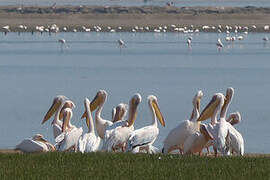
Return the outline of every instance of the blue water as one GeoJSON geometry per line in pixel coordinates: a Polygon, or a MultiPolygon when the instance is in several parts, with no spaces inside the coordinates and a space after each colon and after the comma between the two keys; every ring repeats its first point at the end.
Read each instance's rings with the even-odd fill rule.
{"type": "Polygon", "coordinates": [[[40,133],[53,142],[51,124],[40,125],[42,120],[52,102],[53,97],[60,94],[65,95],[74,101],[76,105],[72,122],[77,126],[83,126],[86,131],[85,121],[79,119],[84,109],[82,100],[86,97],[93,98],[99,89],[105,89],[109,95],[103,113],[105,119],[111,119],[111,108],[122,102],[128,102],[131,96],[137,92],[141,93],[143,100],[139,107],[138,117],[135,123],[136,128],[143,127],[151,122],[151,115],[147,103],[147,96],[151,94],[156,95],[166,122],[166,128],[160,127],[160,134],[155,143],[156,147],[161,147],[164,139],[170,130],[176,126],[183,120],[189,118],[192,110],[192,98],[199,89],[205,93],[202,102],[202,108],[208,103],[214,93],[219,92],[225,93],[227,87],[231,86],[235,88],[235,95],[228,113],[238,111],[242,114],[242,122],[236,126],[245,139],[245,152],[269,153],[270,147],[270,136],[269,132],[270,122],[269,110],[270,72],[270,45],[262,43],[262,37],[269,34],[255,33],[244,36],[244,40],[226,44],[224,40],[225,34],[201,33],[193,36],[193,42],[191,51],[186,45],[186,40],[189,35],[174,33],[166,33],[162,34],[150,33],[93,33],[58,33],[51,36],[47,35],[24,33],[19,36],[15,33],[10,33],[6,36],[1,34],[0,51],[0,80],[1,84],[0,93],[0,112],[1,116],[0,137],[0,148],[12,148],[24,138],[40,133]],[[226,48],[218,52],[215,43],[219,36],[223,41],[226,48]],[[66,39],[68,47],[61,52],[60,45],[57,41],[61,37],[66,39]],[[126,42],[127,48],[122,49],[121,54],[116,41],[121,38],[126,42]]]}
{"type": "Polygon", "coordinates": [[[49,6],[54,4],[55,3],[58,5],[107,5],[111,6],[115,5],[122,6],[136,6],[149,5],[164,6],[168,1],[173,2],[175,6],[180,6],[178,7],[185,6],[236,6],[240,7],[249,6],[253,6],[270,7],[270,1],[268,0],[145,0],[147,1],[141,0],[75,0],[77,1],[71,0],[39,0],[41,1],[35,0],[1,0],[0,5],[39,5],[49,6]]]}

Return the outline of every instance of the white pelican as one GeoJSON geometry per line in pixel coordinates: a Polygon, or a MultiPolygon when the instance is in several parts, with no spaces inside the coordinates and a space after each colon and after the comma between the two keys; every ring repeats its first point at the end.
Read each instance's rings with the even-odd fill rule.
{"type": "MultiPolygon", "coordinates": [[[[63,118],[60,117],[60,113],[63,108],[65,104],[65,101],[69,99],[67,97],[62,95],[57,95],[53,100],[53,102],[51,106],[45,116],[42,122],[43,125],[47,120],[49,120],[52,115],[55,114],[54,119],[52,122],[53,132],[54,138],[55,138],[62,133],[62,121],[59,120],[63,118]]],[[[66,106],[70,105],[68,106],[71,108],[76,105],[72,104],[67,104],[66,106]]]]}
{"type": "MultiPolygon", "coordinates": [[[[71,149],[73,147],[76,153],[77,150],[78,141],[83,131],[82,127],[78,128],[70,123],[73,113],[71,108],[66,108],[61,110],[63,115],[63,120],[62,133],[54,140],[59,144],[57,144],[59,152],[60,151],[66,151],[71,149]]],[[[72,103],[69,99],[67,102],[72,103]]]]}
{"type": "Polygon", "coordinates": [[[200,124],[200,122],[197,122],[197,120],[200,114],[200,102],[203,95],[202,91],[198,91],[194,97],[192,102],[193,104],[193,109],[192,114],[189,120],[185,120],[178,125],[178,126],[171,130],[167,136],[164,141],[164,145],[162,151],[164,153],[168,153],[176,149],[179,149],[182,154],[184,143],[188,136],[199,130],[200,124]]]}
{"type": "MultiPolygon", "coordinates": [[[[113,123],[112,121],[106,120],[101,117],[101,112],[106,101],[107,97],[107,92],[104,90],[99,90],[96,95],[92,102],[91,101],[90,107],[91,111],[94,111],[98,106],[98,108],[95,114],[95,123],[98,136],[102,139],[104,139],[104,136],[105,130],[107,126],[111,126],[113,123]]],[[[86,117],[86,111],[82,116],[82,118],[86,117]]]]}
{"type": "Polygon", "coordinates": [[[152,113],[152,124],[148,126],[138,129],[132,132],[131,133],[127,142],[127,151],[129,152],[134,150],[135,149],[147,149],[145,150],[149,153],[152,153],[150,148],[155,141],[159,133],[158,123],[157,122],[157,118],[158,118],[161,124],[161,125],[165,127],[165,122],[162,114],[160,110],[158,102],[156,96],[151,95],[149,96],[148,97],[148,104],[150,109],[152,113]]]}
{"type": "Polygon", "coordinates": [[[56,150],[54,146],[51,144],[45,139],[43,137],[41,134],[37,134],[31,138],[24,139],[21,143],[16,146],[16,150],[20,150],[24,152],[43,152],[54,151],[56,150]]]}
{"type": "Polygon", "coordinates": [[[225,119],[227,108],[229,106],[223,106],[225,98],[223,94],[219,93],[218,93],[213,96],[213,97],[211,101],[203,111],[200,116],[198,120],[198,121],[206,119],[212,116],[212,120],[216,122],[217,115],[219,111],[221,111],[220,120],[215,125],[209,124],[207,128],[212,134],[214,138],[213,142],[213,146],[215,153],[215,157],[217,154],[217,150],[218,150],[224,155],[229,155],[230,153],[230,149],[241,155],[243,155],[244,151],[244,141],[242,135],[228,122],[225,119]]]}
{"type": "MultiPolygon", "coordinates": [[[[126,126],[128,123],[128,121],[123,119],[127,116],[126,115],[128,110],[128,105],[123,103],[120,103],[115,109],[115,113],[112,120],[113,124],[112,125],[108,125],[105,130],[104,135],[104,141],[106,142],[110,137],[114,130],[119,127],[126,126]]],[[[133,130],[134,130],[133,124],[130,128],[133,130]]],[[[103,149],[105,148],[105,144],[107,143],[104,143],[104,146],[101,148],[103,149]]]]}
{"type": "Polygon", "coordinates": [[[123,103],[120,103],[117,107],[112,109],[112,122],[114,123],[118,121],[123,120],[126,116],[128,109],[128,105],[123,103]]]}
{"type": "Polygon", "coordinates": [[[239,112],[234,112],[236,113],[231,113],[227,119],[226,121],[229,122],[233,127],[236,123],[237,124],[241,122],[241,116],[239,112]]]}
{"type": "Polygon", "coordinates": [[[200,132],[196,132],[188,137],[184,144],[184,154],[193,154],[199,152],[201,156],[201,152],[205,146],[209,141],[209,140],[213,140],[213,135],[207,130],[206,125],[202,124],[200,124],[200,132]]]}
{"type": "Polygon", "coordinates": [[[223,43],[222,43],[220,38],[219,37],[216,44],[217,46],[219,51],[222,50],[220,49],[224,47],[223,43]]]}
{"type": "Polygon", "coordinates": [[[85,98],[84,103],[85,108],[87,113],[86,119],[86,123],[89,131],[81,137],[80,138],[78,143],[78,147],[79,151],[83,153],[86,152],[96,152],[98,149],[100,145],[101,140],[99,136],[96,136],[94,129],[94,124],[91,113],[90,108],[90,102],[88,98],[85,98]]]}
{"type": "MultiPolygon", "coordinates": [[[[234,89],[232,87],[228,87],[226,91],[226,97],[223,105],[221,110],[220,117],[224,117],[225,118],[227,113],[228,107],[230,104],[233,98],[234,93],[234,89]]],[[[216,124],[217,123],[217,119],[213,117],[211,120],[211,124],[212,126],[216,124]]],[[[208,148],[213,145],[213,143],[211,140],[209,143],[207,143],[206,147],[209,154],[209,150],[208,148]]],[[[212,100],[213,102],[215,97],[215,95],[212,100]]],[[[230,120],[229,118],[227,121],[230,120]]],[[[208,107],[204,108],[207,109],[207,108],[208,107]]],[[[204,118],[203,120],[205,120],[204,118]]],[[[201,117],[200,118],[201,120],[201,117]]]]}
{"type": "MultiPolygon", "coordinates": [[[[233,126],[236,124],[240,123],[241,121],[241,116],[239,112],[234,112],[236,113],[230,113],[230,114],[226,120],[228,122],[233,126]]],[[[207,147],[208,154],[210,153],[208,148],[213,145],[213,141],[209,141],[205,146],[206,149],[207,147]]]]}
{"type": "Polygon", "coordinates": [[[117,149],[122,148],[122,151],[124,151],[126,143],[128,139],[130,134],[133,130],[134,129],[133,125],[135,121],[137,114],[137,108],[139,104],[141,101],[141,95],[137,93],[131,98],[130,102],[129,100],[128,120],[125,122],[127,122],[124,126],[120,126],[114,129],[111,133],[111,134],[105,142],[104,140],[103,150],[108,151],[114,151],[117,149]]]}
{"type": "Polygon", "coordinates": [[[210,131],[214,138],[213,142],[213,146],[215,153],[215,157],[217,154],[217,149],[218,149],[224,154],[228,152],[226,148],[226,136],[218,134],[219,129],[223,129],[224,123],[222,122],[226,120],[223,117],[218,123],[217,120],[217,115],[221,110],[224,104],[225,100],[225,96],[221,93],[216,93],[212,98],[211,100],[205,108],[200,115],[200,116],[198,119],[198,121],[205,120],[211,117],[211,124],[209,124],[207,128],[210,131]]]}

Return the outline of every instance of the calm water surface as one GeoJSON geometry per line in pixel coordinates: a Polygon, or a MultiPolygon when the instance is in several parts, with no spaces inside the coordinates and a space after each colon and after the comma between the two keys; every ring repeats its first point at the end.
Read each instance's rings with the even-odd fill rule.
{"type": "Polygon", "coordinates": [[[113,6],[111,5],[128,6],[136,6],[149,5],[164,6],[168,1],[173,2],[175,6],[180,6],[178,7],[185,6],[237,6],[241,7],[248,6],[256,6],[269,7],[270,5],[270,1],[268,0],[1,0],[0,5],[21,5],[19,4],[28,5],[43,5],[47,6],[51,5],[55,3],[58,5],[106,5],[113,6]]]}
{"type": "Polygon", "coordinates": [[[0,97],[1,101],[0,106],[1,121],[0,132],[0,148],[12,148],[24,138],[30,137],[36,133],[41,133],[53,143],[51,123],[40,124],[52,101],[54,96],[62,94],[72,99],[76,105],[72,122],[77,126],[83,126],[86,131],[85,121],[79,119],[83,111],[83,101],[85,97],[93,98],[99,89],[106,89],[109,95],[103,111],[103,116],[106,120],[111,118],[111,108],[122,102],[128,102],[131,96],[137,92],[141,93],[143,100],[139,107],[139,113],[135,125],[136,129],[151,123],[151,116],[146,97],[151,94],[156,95],[166,122],[166,128],[160,127],[160,135],[154,144],[160,148],[164,139],[170,130],[189,117],[192,110],[192,98],[199,89],[205,93],[202,102],[202,108],[208,103],[214,93],[219,92],[225,93],[227,87],[231,86],[235,88],[235,95],[228,112],[240,111],[242,116],[242,122],[236,126],[245,139],[245,152],[269,153],[270,149],[269,119],[270,63],[270,44],[263,44],[262,39],[266,34],[250,34],[244,37],[244,41],[237,41],[232,44],[224,42],[225,47],[221,52],[217,51],[215,43],[218,37],[224,39],[225,34],[203,33],[193,36],[192,51],[187,48],[186,43],[187,35],[172,33],[161,34],[149,33],[61,33],[50,36],[46,34],[23,34],[11,33],[6,36],[1,34],[0,51],[0,97]],[[60,45],[56,42],[60,38],[65,38],[69,48],[61,52],[60,45]],[[127,46],[121,53],[116,42],[120,38],[126,42],[127,46]]]}

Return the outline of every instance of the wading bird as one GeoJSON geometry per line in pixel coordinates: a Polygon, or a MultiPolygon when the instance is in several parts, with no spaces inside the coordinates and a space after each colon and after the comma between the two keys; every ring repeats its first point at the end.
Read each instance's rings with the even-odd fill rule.
{"type": "Polygon", "coordinates": [[[151,147],[152,145],[155,141],[159,133],[159,130],[157,120],[158,119],[161,124],[161,125],[165,127],[165,122],[158,103],[157,98],[156,96],[151,95],[146,99],[148,99],[148,103],[150,110],[152,113],[152,124],[148,126],[138,129],[132,132],[131,133],[128,139],[127,144],[127,151],[130,152],[134,150],[135,149],[139,149],[134,151],[138,152],[140,148],[141,149],[145,149],[147,153],[154,153],[156,152],[151,152],[151,147]]]}
{"type": "Polygon", "coordinates": [[[220,38],[219,37],[216,44],[219,51],[224,47],[223,43],[222,43],[220,38]]]}

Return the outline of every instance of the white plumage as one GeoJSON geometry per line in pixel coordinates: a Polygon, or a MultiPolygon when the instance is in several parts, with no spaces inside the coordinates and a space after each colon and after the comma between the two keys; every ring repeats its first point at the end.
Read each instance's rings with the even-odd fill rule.
{"type": "Polygon", "coordinates": [[[145,148],[148,153],[152,153],[150,148],[155,141],[159,133],[159,129],[157,123],[157,117],[162,125],[165,126],[164,118],[163,117],[160,111],[156,96],[151,95],[149,96],[148,97],[148,102],[150,109],[152,113],[153,120],[151,125],[138,129],[132,132],[131,133],[127,143],[127,151],[133,151],[133,149],[143,149],[145,148]]]}
{"type": "Polygon", "coordinates": [[[46,140],[44,139],[42,135],[38,134],[32,137],[34,138],[29,138],[25,139],[20,143],[17,146],[16,144],[16,149],[20,150],[24,152],[30,152],[28,153],[35,152],[42,152],[55,151],[55,147],[46,140]]]}
{"type": "Polygon", "coordinates": [[[92,117],[90,109],[90,101],[86,98],[85,97],[84,103],[87,114],[86,119],[86,123],[88,127],[89,130],[87,134],[86,132],[82,137],[80,137],[78,144],[78,150],[83,153],[86,152],[96,152],[99,148],[101,140],[95,133],[94,123],[92,117]]]}

